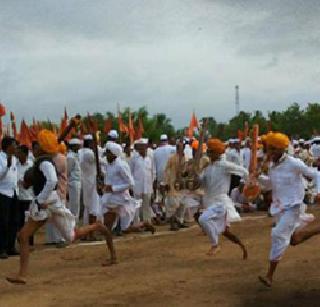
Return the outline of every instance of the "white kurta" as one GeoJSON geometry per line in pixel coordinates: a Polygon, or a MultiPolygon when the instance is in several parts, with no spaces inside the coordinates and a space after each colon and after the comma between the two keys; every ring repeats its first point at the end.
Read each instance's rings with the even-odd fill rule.
{"type": "Polygon", "coordinates": [[[270,255],[270,260],[275,261],[279,260],[290,243],[290,239],[295,230],[299,227],[303,226],[307,222],[313,220],[313,215],[305,215],[305,207],[303,203],[304,196],[305,194],[303,176],[306,176],[315,180],[317,184],[317,190],[319,193],[319,172],[312,168],[307,167],[301,160],[285,154],[280,160],[279,163],[275,164],[270,167],[268,176],[261,175],[259,179],[261,181],[266,185],[269,184],[272,191],[272,202],[270,212],[276,218],[277,222],[276,226],[272,230],[272,245],[270,255]]]}
{"type": "Polygon", "coordinates": [[[243,162],[243,166],[247,169],[249,169],[251,156],[251,152],[250,148],[246,147],[242,149],[241,152],[243,162]]]}
{"type": "Polygon", "coordinates": [[[131,159],[129,163],[132,174],[134,181],[134,185],[133,189],[134,193],[134,198],[142,200],[142,206],[140,209],[140,213],[136,217],[135,223],[139,222],[139,219],[147,222],[151,222],[152,215],[151,200],[151,196],[153,192],[153,182],[155,179],[155,167],[153,161],[149,156],[143,157],[140,154],[136,153],[131,159]]]}
{"type": "Polygon", "coordinates": [[[171,155],[175,153],[176,152],[175,148],[170,145],[167,145],[169,144],[158,147],[154,152],[154,161],[156,169],[156,175],[158,183],[159,184],[163,181],[164,177],[164,173],[166,166],[167,163],[171,155]]]}
{"type": "Polygon", "coordinates": [[[112,185],[112,193],[105,193],[102,198],[102,213],[104,214],[110,211],[115,211],[121,218],[121,229],[124,230],[128,228],[133,220],[139,203],[130,196],[129,189],[134,186],[134,180],[131,174],[130,168],[127,162],[120,157],[111,163],[105,166],[105,172],[107,175],[104,181],[104,185],[112,185]]]}
{"type": "Polygon", "coordinates": [[[76,218],[79,221],[80,205],[81,183],[81,170],[80,165],[79,158],[78,154],[72,151],[69,151],[67,155],[67,168],[68,190],[69,198],[68,203],[68,207],[73,214],[76,218]]]}
{"type": "Polygon", "coordinates": [[[79,150],[79,158],[81,170],[81,180],[83,192],[83,201],[85,208],[88,212],[90,214],[94,216],[99,216],[100,213],[99,196],[97,192],[96,182],[96,178],[97,174],[96,169],[95,158],[93,150],[88,148],[84,148],[79,150]]]}
{"type": "Polygon", "coordinates": [[[230,148],[226,154],[226,160],[230,162],[234,163],[238,165],[241,165],[242,163],[242,159],[240,155],[240,152],[238,151],[234,148],[230,148]]]}
{"type": "Polygon", "coordinates": [[[248,171],[244,168],[233,163],[223,160],[219,160],[206,167],[200,176],[200,183],[204,190],[203,204],[206,209],[200,217],[199,222],[211,240],[212,245],[216,246],[218,243],[218,236],[225,230],[226,226],[229,226],[231,222],[240,220],[240,216],[235,209],[234,205],[228,194],[230,183],[231,174],[246,177],[248,176],[248,171]]]}

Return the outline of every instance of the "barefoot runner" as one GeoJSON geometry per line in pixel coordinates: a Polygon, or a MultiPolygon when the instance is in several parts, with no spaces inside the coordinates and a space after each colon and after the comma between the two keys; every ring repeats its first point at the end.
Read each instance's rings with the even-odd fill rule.
{"type": "Polygon", "coordinates": [[[25,188],[32,185],[35,197],[30,207],[30,215],[27,222],[19,233],[20,251],[20,269],[17,275],[13,277],[6,277],[9,282],[17,284],[25,284],[29,262],[29,237],[32,235],[49,220],[53,222],[63,235],[66,240],[72,242],[95,231],[101,232],[106,238],[107,244],[111,254],[112,261],[115,261],[115,252],[112,243],[111,233],[102,223],[97,223],[80,228],[75,228],[75,218],[69,210],[64,205],[60,199],[56,191],[57,181],[57,174],[53,163],[52,158],[57,152],[58,148],[58,143],[55,134],[47,130],[42,130],[38,136],[38,140],[40,147],[40,154],[35,163],[33,168],[26,172],[25,179],[25,188]]]}
{"type": "Polygon", "coordinates": [[[228,195],[230,184],[230,178],[232,174],[244,177],[248,177],[248,171],[243,167],[224,160],[221,157],[225,150],[225,145],[220,139],[209,139],[207,153],[210,159],[210,163],[203,171],[200,175],[199,180],[201,186],[204,190],[203,204],[206,209],[199,218],[199,223],[205,232],[209,236],[211,243],[211,248],[208,254],[213,255],[219,250],[218,241],[219,236],[221,233],[232,242],[240,246],[243,252],[243,258],[247,259],[247,251],[244,245],[237,236],[230,232],[230,223],[241,219],[239,215],[236,211],[234,205],[228,195]]]}
{"type": "Polygon", "coordinates": [[[288,155],[286,152],[290,141],[286,135],[279,133],[269,133],[266,138],[267,144],[267,152],[272,162],[269,171],[268,176],[262,174],[259,178],[264,185],[269,185],[272,190],[272,201],[270,213],[275,217],[277,221],[276,226],[272,228],[271,237],[272,241],[271,245],[269,269],[266,276],[259,276],[259,280],[267,287],[271,287],[275,270],[282,256],[289,245],[296,245],[304,241],[314,235],[320,233],[320,225],[315,225],[311,224],[305,227],[308,222],[312,222],[314,218],[311,214],[305,214],[303,201],[305,194],[303,179],[304,176],[315,181],[317,185],[317,190],[319,194],[319,172],[305,165],[301,160],[288,155]]]}

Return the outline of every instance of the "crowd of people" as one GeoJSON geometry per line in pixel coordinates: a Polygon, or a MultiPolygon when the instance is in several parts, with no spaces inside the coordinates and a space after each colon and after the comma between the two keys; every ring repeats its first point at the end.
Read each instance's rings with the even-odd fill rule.
{"type": "Polygon", "coordinates": [[[34,244],[34,233],[45,224],[46,230],[46,243],[61,247],[78,239],[95,241],[99,232],[105,239],[110,255],[103,265],[111,265],[118,262],[113,244],[113,236],[133,232],[150,231],[153,235],[158,225],[168,224],[171,232],[187,227],[190,222],[196,221],[210,240],[209,256],[216,254],[220,249],[219,238],[221,234],[241,248],[245,260],[248,256],[248,251],[244,243],[230,230],[231,222],[242,220],[239,213],[266,209],[275,219],[275,225],[272,230],[272,243],[270,255],[270,265],[267,275],[258,278],[265,285],[271,287],[274,271],[288,245],[297,245],[320,231],[311,214],[307,214],[305,203],[314,203],[317,199],[320,186],[318,164],[320,156],[320,139],[291,141],[285,134],[271,132],[258,138],[257,143],[258,153],[253,157],[252,139],[231,139],[226,142],[213,138],[190,139],[185,137],[170,139],[164,133],[157,142],[143,138],[137,140],[132,144],[121,144],[117,131],[110,130],[105,144],[98,144],[94,134],[84,135],[81,139],[76,136],[62,143],[52,131],[42,130],[30,148],[17,142],[13,137],[3,137],[1,144],[0,161],[0,260],[20,254],[20,268],[19,273],[6,279],[10,282],[22,284],[26,283],[29,255],[29,246],[34,244]],[[246,187],[252,184],[253,176],[259,185],[260,194],[253,198],[246,194],[246,187]],[[252,160],[257,159],[257,168],[252,171],[252,160]]]}

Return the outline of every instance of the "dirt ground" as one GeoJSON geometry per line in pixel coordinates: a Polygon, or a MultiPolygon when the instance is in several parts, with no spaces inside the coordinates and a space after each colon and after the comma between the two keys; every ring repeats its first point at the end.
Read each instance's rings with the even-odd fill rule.
{"type": "MultiPolygon", "coordinates": [[[[25,306],[63,306],[67,307],[82,306],[225,306],[320,306],[320,254],[319,249],[320,235],[299,246],[289,248],[277,272],[272,290],[265,288],[257,282],[257,276],[266,272],[270,238],[271,219],[260,214],[249,215],[243,222],[233,224],[232,229],[248,244],[249,260],[242,261],[240,248],[225,240],[221,241],[222,251],[213,258],[206,255],[209,246],[208,239],[201,234],[197,226],[174,234],[166,232],[153,236],[129,235],[116,242],[119,261],[118,265],[106,268],[101,267],[101,263],[106,255],[106,248],[102,244],[90,246],[76,245],[66,249],[61,249],[37,247],[31,256],[30,276],[26,286],[11,285],[5,281],[5,276],[16,271],[18,266],[18,257],[0,261],[0,307],[25,306]]],[[[312,210],[320,220],[320,210],[312,210]]],[[[167,230],[166,226],[161,229],[167,230]]]]}

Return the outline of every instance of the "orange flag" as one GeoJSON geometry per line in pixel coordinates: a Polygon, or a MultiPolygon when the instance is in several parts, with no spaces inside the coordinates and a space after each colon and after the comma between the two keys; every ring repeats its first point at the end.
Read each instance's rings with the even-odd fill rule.
{"type": "Polygon", "coordinates": [[[138,139],[142,138],[144,131],[143,120],[141,116],[139,116],[138,128],[136,130],[136,134],[135,132],[136,139],[138,139]]]}
{"type": "Polygon", "coordinates": [[[128,127],[129,133],[130,143],[133,144],[135,135],[135,132],[133,124],[132,117],[130,110],[129,111],[129,120],[128,127]]]}
{"type": "Polygon", "coordinates": [[[199,126],[197,118],[195,115],[194,111],[193,113],[190,121],[188,132],[188,136],[191,138],[193,137],[194,131],[194,130],[199,128],[199,126]]]}
{"type": "Polygon", "coordinates": [[[21,122],[20,127],[20,144],[28,146],[30,148],[31,148],[32,142],[30,135],[30,132],[28,127],[24,120],[24,118],[21,122]]]}
{"type": "Polygon", "coordinates": [[[106,119],[104,125],[104,133],[106,134],[110,133],[109,132],[112,128],[112,118],[110,117],[106,119]]]}
{"type": "Polygon", "coordinates": [[[122,118],[121,114],[119,111],[118,115],[119,131],[123,133],[127,134],[129,133],[129,129],[128,129],[127,125],[124,124],[122,118]]]}
{"type": "Polygon", "coordinates": [[[244,126],[244,138],[245,140],[248,136],[249,132],[249,126],[248,121],[245,121],[244,126]]]}

